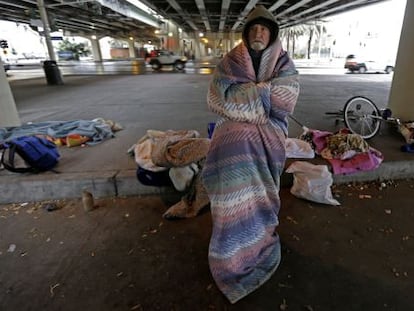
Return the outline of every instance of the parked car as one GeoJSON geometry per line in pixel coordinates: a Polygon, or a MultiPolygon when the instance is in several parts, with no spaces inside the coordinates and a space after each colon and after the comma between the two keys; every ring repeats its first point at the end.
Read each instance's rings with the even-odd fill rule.
{"type": "Polygon", "coordinates": [[[59,51],[57,52],[59,60],[76,60],[76,57],[72,51],[59,51]]]}
{"type": "Polygon", "coordinates": [[[10,63],[7,61],[3,59],[2,62],[3,63],[3,67],[6,73],[7,73],[8,70],[10,70],[10,63]]]}
{"type": "Polygon", "coordinates": [[[3,66],[6,73],[8,70],[10,70],[10,65],[6,63],[3,64],[3,66]]]}
{"type": "Polygon", "coordinates": [[[150,64],[153,70],[159,70],[165,65],[173,65],[175,69],[179,70],[183,70],[187,61],[187,57],[175,54],[171,51],[165,50],[154,50],[156,51],[156,55],[154,56],[150,56],[149,64],[150,64]]]}
{"type": "Polygon", "coordinates": [[[388,62],[377,60],[373,60],[358,58],[353,54],[351,54],[346,57],[344,68],[349,70],[351,72],[365,73],[368,72],[384,72],[388,74],[394,70],[394,66],[388,62]]]}

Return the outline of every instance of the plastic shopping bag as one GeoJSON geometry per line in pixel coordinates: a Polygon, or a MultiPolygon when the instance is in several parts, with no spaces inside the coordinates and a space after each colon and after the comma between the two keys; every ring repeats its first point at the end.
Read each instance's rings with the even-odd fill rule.
{"type": "Polygon", "coordinates": [[[330,188],[333,182],[332,175],[329,171],[327,165],[315,165],[311,163],[303,161],[295,161],[287,168],[286,173],[294,173],[293,185],[290,191],[295,197],[306,199],[314,202],[333,205],[341,205],[338,201],[333,198],[330,188]]]}

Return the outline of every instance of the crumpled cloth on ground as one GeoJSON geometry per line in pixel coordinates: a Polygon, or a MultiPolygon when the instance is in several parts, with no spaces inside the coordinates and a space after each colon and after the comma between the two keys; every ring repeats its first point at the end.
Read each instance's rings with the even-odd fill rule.
{"type": "MultiPolygon", "coordinates": [[[[355,138],[355,136],[351,136],[353,143],[339,149],[343,151],[342,158],[340,152],[336,148],[333,153],[329,148],[328,143],[329,142],[339,141],[336,136],[332,133],[327,131],[311,130],[306,135],[311,134],[316,153],[319,154],[327,160],[331,165],[334,174],[350,174],[362,171],[369,171],[378,168],[383,161],[384,158],[381,152],[370,146],[360,138],[355,138]],[[354,149],[350,148],[354,144],[354,149]]],[[[344,136],[343,141],[347,141],[347,137],[345,135],[357,135],[355,134],[350,134],[345,130],[335,134],[344,136]]]]}
{"type": "Polygon", "coordinates": [[[148,130],[146,135],[139,140],[134,149],[136,163],[141,167],[148,170],[156,171],[169,170],[169,176],[176,190],[186,192],[179,202],[170,207],[162,216],[167,219],[188,218],[197,216],[201,210],[209,204],[209,199],[201,179],[200,172],[210,144],[210,139],[204,138],[199,138],[199,133],[194,130],[185,130],[177,131],[169,130],[165,132],[153,130],[148,130]]]}
{"type": "Polygon", "coordinates": [[[189,190],[181,199],[180,201],[169,208],[162,216],[167,219],[188,218],[194,217],[198,215],[204,207],[208,206],[210,202],[205,188],[202,182],[201,175],[199,172],[194,178],[189,190]]]}
{"type": "Polygon", "coordinates": [[[355,155],[359,153],[364,153],[369,151],[369,147],[368,143],[364,140],[362,136],[355,134],[351,134],[337,133],[326,137],[326,147],[322,150],[321,155],[326,159],[338,159],[343,160],[351,158],[355,155]]]}
{"type": "Polygon", "coordinates": [[[333,159],[326,159],[330,162],[334,174],[350,174],[365,171],[369,171],[378,168],[383,161],[384,158],[381,152],[371,147],[369,151],[364,153],[359,153],[355,155],[351,158],[345,160],[333,159]]]}
{"type": "Polygon", "coordinates": [[[401,123],[398,127],[398,131],[401,133],[405,140],[407,144],[409,144],[414,143],[414,122],[408,122],[404,123],[401,123]]]}
{"type": "Polygon", "coordinates": [[[114,135],[110,125],[100,119],[96,119],[94,120],[84,120],[62,121],[51,121],[27,124],[17,127],[12,127],[0,128],[0,143],[17,137],[35,135],[42,135],[49,136],[53,138],[62,138],[76,134],[90,138],[91,139],[84,143],[91,145],[97,144],[101,142],[105,139],[114,137],[114,135]]]}
{"type": "Polygon", "coordinates": [[[194,130],[182,130],[178,131],[170,130],[165,131],[151,130],[147,130],[146,135],[139,139],[134,148],[134,152],[135,162],[141,167],[147,170],[157,172],[167,170],[168,168],[167,166],[159,165],[155,164],[152,159],[152,156],[154,148],[157,144],[166,141],[174,142],[179,141],[182,139],[191,138],[196,138],[200,136],[198,132],[194,130]]]}
{"type": "Polygon", "coordinates": [[[167,138],[159,140],[153,147],[152,154],[152,162],[156,165],[166,167],[179,167],[188,165],[192,163],[197,162],[206,157],[210,144],[210,139],[206,138],[184,138],[180,140],[171,139],[167,138]]]}

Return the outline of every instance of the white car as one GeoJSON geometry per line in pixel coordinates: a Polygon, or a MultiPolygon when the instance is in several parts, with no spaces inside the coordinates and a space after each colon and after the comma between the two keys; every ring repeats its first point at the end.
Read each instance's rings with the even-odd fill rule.
{"type": "Polygon", "coordinates": [[[156,52],[156,56],[151,58],[149,62],[153,70],[159,70],[165,65],[173,65],[175,69],[180,70],[180,71],[184,69],[187,61],[187,57],[174,54],[173,52],[166,50],[157,50],[156,52]]]}
{"type": "Polygon", "coordinates": [[[346,57],[344,68],[347,69],[351,72],[356,72],[361,73],[372,72],[385,73],[389,74],[394,70],[394,66],[389,62],[377,60],[373,60],[357,58],[354,54],[351,54],[346,57]]]}

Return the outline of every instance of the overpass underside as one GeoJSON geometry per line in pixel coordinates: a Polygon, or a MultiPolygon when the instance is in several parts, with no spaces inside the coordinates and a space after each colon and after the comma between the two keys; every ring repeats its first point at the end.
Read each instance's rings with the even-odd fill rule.
{"type": "Polygon", "coordinates": [[[185,33],[221,33],[240,32],[245,18],[254,6],[258,4],[263,4],[276,16],[282,28],[319,20],[337,14],[388,0],[282,0],[267,2],[252,0],[247,2],[230,0],[196,0],[192,1],[184,0],[142,0],[146,7],[139,6],[135,0],[0,0],[0,20],[4,20],[28,24],[35,28],[39,25],[41,18],[40,6],[44,6],[47,12],[50,27],[54,30],[60,29],[77,36],[89,36],[134,37],[144,39],[157,39],[154,30],[163,28],[166,21],[173,23],[185,33]]]}

